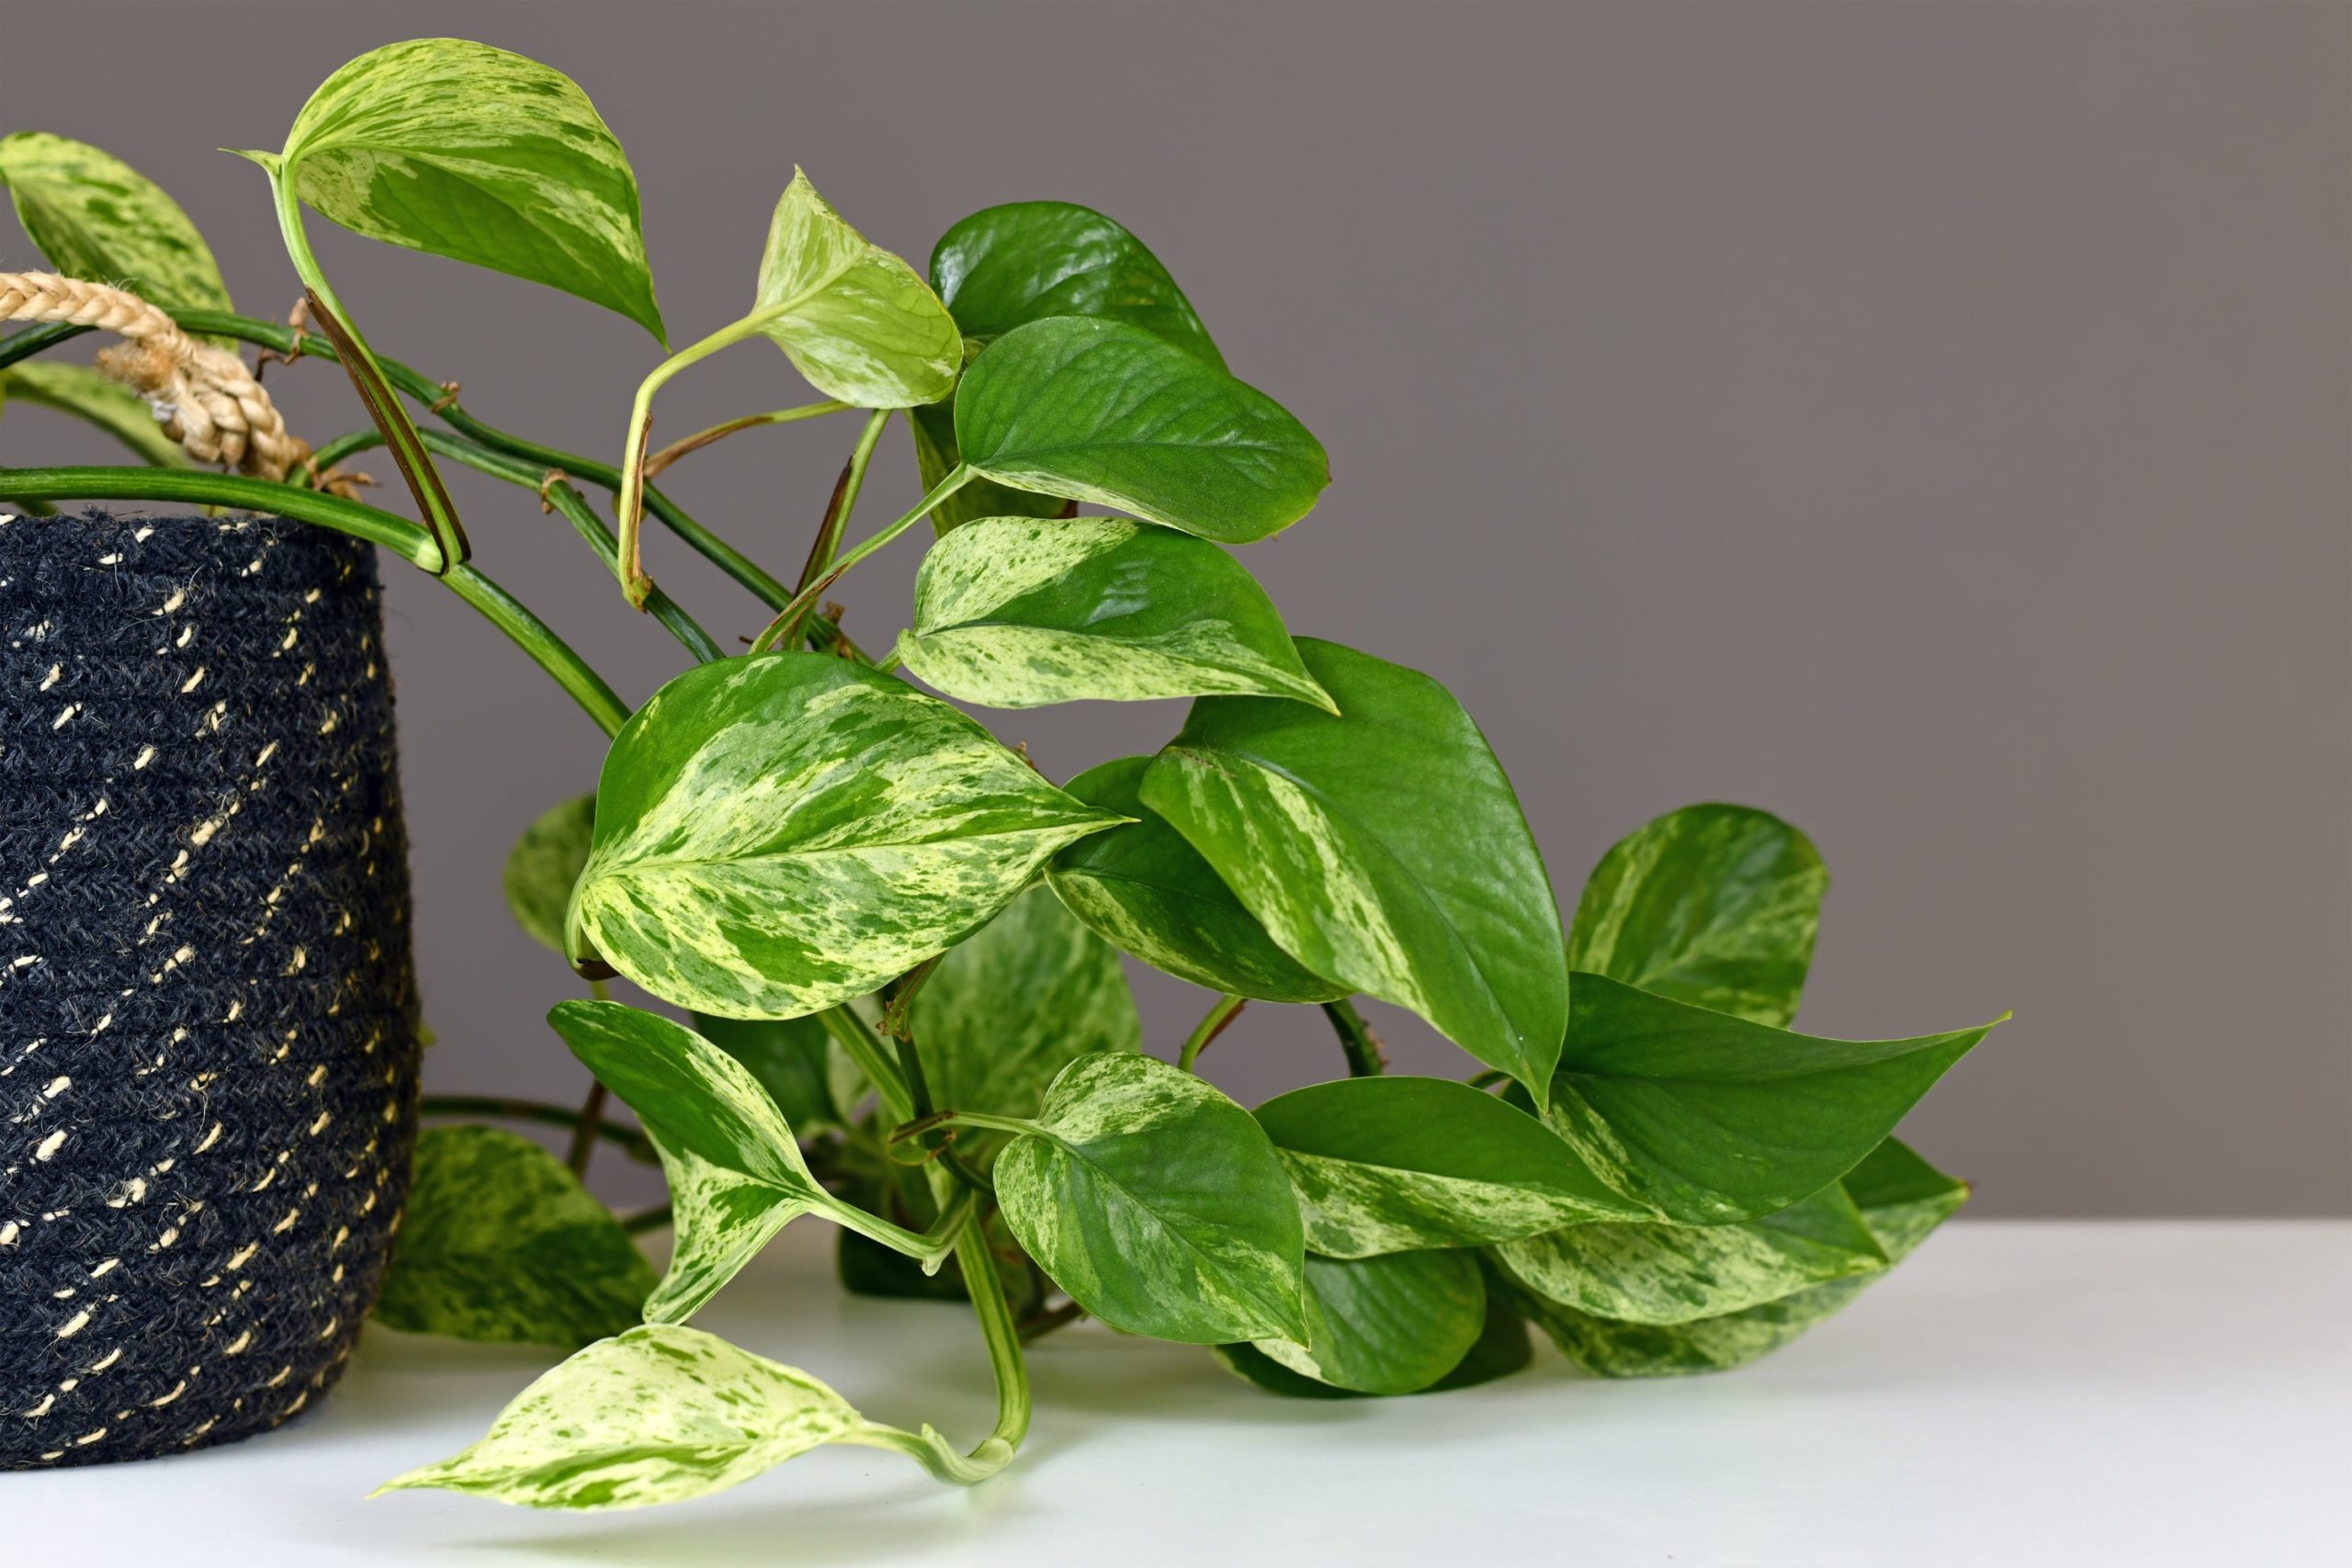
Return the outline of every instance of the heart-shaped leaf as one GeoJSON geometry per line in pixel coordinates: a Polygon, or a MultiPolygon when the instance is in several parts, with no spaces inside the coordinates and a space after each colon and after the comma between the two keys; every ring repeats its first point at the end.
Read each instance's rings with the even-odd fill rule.
{"type": "Polygon", "coordinates": [[[186,212],[159,186],[117,158],[89,144],[45,132],[22,131],[0,137],[0,186],[6,186],[25,232],[56,271],[70,277],[115,285],[165,308],[232,309],[231,298],[211,251],[186,212]]]}
{"type": "MultiPolygon", "coordinates": [[[[930,279],[967,340],[967,361],[989,340],[1035,320],[1054,316],[1084,316],[1120,321],[1153,333],[1222,370],[1224,364],[1203,324],[1160,264],[1136,237],[1108,218],[1081,207],[1057,202],[1024,202],[991,208],[962,220],[944,236],[933,253],[930,279]]],[[[933,515],[943,532],[981,517],[1003,514],[1053,516],[1063,509],[1061,501],[976,479],[945,499],[933,515]]],[[[960,463],[952,400],[910,411],[923,488],[929,491],[960,463]]]]}
{"type": "Polygon", "coordinates": [[[858,408],[899,408],[936,401],[953,390],[962,364],[963,344],[955,321],[928,284],[901,258],[869,243],[821,197],[798,169],[775,209],[760,270],[754,310],[763,332],[778,344],[804,377],[826,396],[858,408]]]}
{"type": "Polygon", "coordinates": [[[1008,903],[1060,846],[1120,820],[1064,795],[966,716],[892,678],[830,655],[781,653],[704,664],[667,683],[632,716],[611,745],[600,779],[593,849],[570,908],[569,951],[576,961],[593,952],[654,996],[696,1011],[728,1017],[796,1017],[865,994],[966,936],[1008,903]]]}
{"type": "Polygon", "coordinates": [[[830,1387],[804,1372],[741,1349],[714,1336],[683,1326],[646,1325],[586,1348],[535,1382],[499,1415],[483,1438],[448,1459],[397,1476],[379,1491],[433,1488],[474,1494],[517,1506],[587,1510],[636,1507],[700,1496],[726,1489],[823,1444],[841,1442],[886,1447],[856,1410],[830,1387]]]}
{"type": "Polygon", "coordinates": [[[550,807],[526,829],[507,856],[501,882],[509,910],[523,931],[548,948],[563,952],[566,911],[574,885],[588,858],[595,813],[594,796],[582,796],[550,807]]]}
{"type": "Polygon", "coordinates": [[[1205,537],[1237,543],[1264,538],[1303,517],[1330,478],[1322,445],[1274,400],[1154,333],[1119,321],[1057,316],[1031,322],[998,338],[971,364],[956,394],[956,433],[964,463],[985,477],[1017,489],[1107,505],[1205,537]]]}
{"type": "Polygon", "coordinates": [[[971,937],[949,952],[914,999],[910,1021],[933,1103],[945,1108],[1024,1117],[1036,1113],[1049,1084],[1069,1063],[1090,1052],[1134,1052],[1142,1049],[1142,1027],[1117,953],[1064,908],[1048,889],[1039,886],[1025,892],[971,937]]]}
{"type": "Polygon", "coordinates": [[[1588,880],[1571,926],[1568,952],[1571,969],[1608,976],[1652,993],[1777,1027],[1792,1021],[1811,961],[1827,876],[1815,849],[1801,832],[1768,813],[1735,806],[1701,804],[1663,816],[1611,847],[1588,880]]]}
{"type": "Polygon", "coordinates": [[[1127,758],[1107,762],[1077,776],[1065,787],[1084,803],[1135,820],[1075,842],[1058,853],[1047,869],[1051,887],[1068,907],[1114,946],[1168,973],[1211,989],[1264,1000],[1306,1003],[1337,999],[1351,990],[1311,974],[1282,950],[1204,859],[1167,821],[1141,803],[1139,792],[1148,758],[1127,758]]]}
{"type": "Polygon", "coordinates": [[[1452,1371],[1480,1336],[1486,1322],[1485,1291],[1475,1255],[1466,1251],[1418,1251],[1347,1260],[1308,1256],[1305,1267],[1306,1311],[1311,1348],[1279,1339],[1261,1339],[1253,1348],[1293,1371],[1342,1388],[1374,1394],[1403,1394],[1428,1387],[1452,1371]]]}
{"type": "Polygon", "coordinates": [[[1057,1284],[1089,1313],[1126,1332],[1197,1344],[1307,1336],[1302,1298],[1303,1239],[1296,1205],[1272,1145],[1249,1113],[1198,1078],[1149,1056],[1122,1052],[1090,1054],[1070,1064],[1051,1085],[1035,1130],[1014,1139],[996,1162],[995,1179],[1001,1212],[1014,1235],[1057,1284]]]}
{"type": "Polygon", "coordinates": [[[1604,1186],[1565,1142],[1533,1116],[1464,1084],[1433,1077],[1384,1076],[1332,1081],[1286,1093],[1260,1106],[1255,1114],[1274,1143],[1299,1194],[1308,1246],[1316,1252],[1342,1258],[1510,1240],[1590,1221],[1647,1217],[1646,1211],[1604,1186]]]}
{"type": "Polygon", "coordinates": [[[1330,699],[1307,673],[1272,604],[1245,570],[1217,545],[1172,530],[1106,516],[1050,521],[1001,516],[978,520],[943,537],[927,554],[918,575],[913,623],[899,639],[899,656],[912,673],[952,697],[1013,709],[1084,699],[1127,701],[1211,694],[1258,694],[1295,699],[1330,709],[1330,699]]]}
{"type": "Polygon", "coordinates": [[[1502,1244],[1492,1250],[1497,1260],[1525,1288],[1547,1299],[1599,1316],[1644,1324],[1675,1324],[1736,1312],[1830,1280],[1883,1272],[1886,1257],[1844,1189],[1835,1183],[1792,1207],[1755,1221],[1702,1227],[1649,1223],[1581,1224],[1502,1244]]]}
{"type": "Polygon", "coordinates": [[[669,1271],[643,1307],[647,1322],[681,1323],[701,1306],[790,1220],[813,1210],[838,1218],[842,1207],[808,1171],[793,1133],[766,1092],[743,1066],[690,1030],[663,1018],[614,1002],[573,1000],[556,1005],[548,1021],[592,1072],[634,1111],[655,1140],[669,1182],[676,1231],[669,1271]]]}
{"type": "Polygon", "coordinates": [[[663,337],[644,245],[638,186],[622,149],[583,92],[564,74],[520,55],[463,39],[428,39],[390,44],[356,58],[328,77],[299,113],[278,161],[278,177],[291,180],[301,200],[330,220],[367,237],[470,263],[554,288],[615,310],[663,337]]]}
{"type": "Polygon", "coordinates": [[[1559,913],[1539,853],[1508,780],[1476,727],[1444,688],[1425,675],[1332,643],[1303,637],[1296,642],[1309,671],[1340,705],[1338,716],[1294,702],[1218,696],[1196,701],[1182,730],[1146,770],[1141,796],[1198,850],[1281,946],[1311,971],[1416,1012],[1478,1059],[1516,1077],[1540,1100],[1546,1091],[1568,1002],[1559,913]]]}
{"type": "MultiPolygon", "coordinates": [[[[1552,1302],[1490,1274],[1489,1285],[1529,1314],[1577,1368],[1593,1375],[1619,1378],[1676,1375],[1731,1369],[1779,1348],[1849,1304],[1878,1275],[1862,1274],[1821,1284],[1728,1314],[1668,1325],[1627,1323],[1600,1317],[1552,1302]]],[[[1899,1262],[1966,1201],[1967,1186],[1936,1170],[1897,1140],[1890,1138],[1845,1178],[1842,1184],[1889,1260],[1899,1262]]]]}
{"type": "Polygon", "coordinates": [[[1792,1033],[1668,999],[1597,975],[1577,974],[1574,980],[1572,1014],[1546,1120],[1607,1184],[1679,1224],[1711,1225],[1759,1218],[1791,1206],[1836,1180],[1878,1145],[1927,1089],[1994,1026],[1891,1041],[1839,1041],[1792,1033]]]}
{"type": "Polygon", "coordinates": [[[986,340],[1046,317],[1087,317],[1118,321],[1151,333],[1221,370],[1225,363],[1191,304],[1157,258],[1132,232],[1101,213],[1068,202],[1035,201],[1000,205],[974,213],[951,227],[933,248],[930,279],[966,335],[986,340]]]}
{"type": "Polygon", "coordinates": [[[190,468],[194,462],[178,444],[165,434],[144,399],[92,369],[79,365],[27,361],[0,370],[0,414],[12,402],[48,408],[81,419],[110,434],[151,467],[190,468]]]}
{"type": "Polygon", "coordinates": [[[503,1129],[479,1126],[429,1128],[419,1135],[396,1248],[373,1314],[374,1321],[395,1329],[478,1341],[552,1345],[571,1348],[631,1327],[656,1282],[656,1274],[613,1215],[560,1160],[533,1141],[503,1129]]]}

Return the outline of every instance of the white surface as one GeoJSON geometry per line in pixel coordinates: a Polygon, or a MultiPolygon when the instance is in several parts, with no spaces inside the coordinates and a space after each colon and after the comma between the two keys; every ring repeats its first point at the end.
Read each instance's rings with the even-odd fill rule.
{"type": "MultiPolygon", "coordinates": [[[[968,1493],[938,1486],[905,1460],[864,1450],[820,1450],[720,1496],[664,1509],[567,1517],[435,1493],[361,1498],[388,1475],[462,1447],[551,1358],[370,1331],[341,1387],[311,1416],[245,1444],[151,1463],[0,1475],[0,1562],[190,1565],[912,1563],[1416,1563],[1613,1564],[2193,1565],[2351,1563],[2352,1224],[1961,1223],[1825,1326],[1750,1369],[1705,1378],[1618,1383],[1573,1381],[1546,1346],[1532,1371],[1480,1390],[1405,1400],[1312,1404],[1267,1396],[1228,1377],[1203,1351],[1118,1337],[1089,1324],[1035,1348],[1035,1429],[1012,1469],[968,1493]]],[[[961,1306],[851,1301],[830,1280],[831,1230],[805,1219],[698,1321],[760,1351],[808,1367],[876,1417],[977,1437],[993,1410],[978,1337],[961,1306]]]]}

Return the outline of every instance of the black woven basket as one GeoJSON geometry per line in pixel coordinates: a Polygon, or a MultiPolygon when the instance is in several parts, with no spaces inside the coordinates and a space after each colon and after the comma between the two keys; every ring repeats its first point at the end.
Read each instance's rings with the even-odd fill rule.
{"type": "Polygon", "coordinates": [[[0,1469],[126,1461],[237,1439],[291,1417],[334,1381],[374,1299],[404,1192],[413,1133],[417,1047],[406,854],[373,551],[356,542],[289,523],[245,518],[18,517],[0,509],[0,1469]]]}

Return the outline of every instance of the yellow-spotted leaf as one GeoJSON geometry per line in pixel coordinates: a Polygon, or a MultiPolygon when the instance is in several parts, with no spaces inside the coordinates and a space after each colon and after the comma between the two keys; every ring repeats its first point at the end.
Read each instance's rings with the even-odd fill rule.
{"type": "Polygon", "coordinates": [[[1307,1335],[1302,1295],[1303,1238],[1297,1207],[1272,1145],[1248,1112],[1194,1076],[1137,1053],[1090,1053],[1062,1070],[1033,1126],[1004,1149],[994,1168],[1001,1213],[1016,1239],[1073,1301],[1114,1327],[1174,1341],[1205,1344],[1273,1337],[1304,1342],[1307,1335]]]}
{"type": "Polygon", "coordinates": [[[1493,1255],[1521,1286],[1550,1301],[1598,1316],[1644,1324],[1675,1324],[1736,1312],[1817,1284],[1884,1271],[1888,1259],[1844,1189],[1835,1184],[1792,1207],[1755,1221],[1702,1227],[1652,1223],[1580,1224],[1501,1244],[1493,1255]]]}
{"type": "Polygon", "coordinates": [[[1281,949],[1201,855],[1165,820],[1140,801],[1139,789],[1149,758],[1126,758],[1098,765],[1069,782],[1069,793],[1090,805],[1135,819],[1068,846],[1050,863],[1047,875],[1054,891],[1072,911],[1115,947],[1172,975],[1216,991],[1281,1002],[1323,1002],[1347,996],[1351,989],[1314,976],[1281,949]]]}
{"type": "MultiPolygon", "coordinates": [[[[1792,1341],[1815,1325],[1839,1312],[1879,1276],[1862,1273],[1809,1287],[1736,1312],[1675,1324],[1645,1324],[1600,1317],[1528,1292],[1505,1277],[1490,1275],[1490,1284],[1544,1329],[1573,1365],[1591,1375],[1619,1378],[1678,1375],[1725,1370],[1745,1364],[1792,1341]]],[[[1899,1141],[1890,1138],[1844,1178],[1841,1185],[1890,1262],[1899,1262],[1966,1201],[1967,1185],[1937,1170],[1899,1141]]]]}
{"type": "Polygon", "coordinates": [[[913,624],[901,635],[897,651],[910,672],[950,696],[991,706],[1019,708],[1084,699],[1127,701],[1215,694],[1283,696],[1330,709],[1330,699],[1308,674],[1272,602],[1242,566],[1216,544],[1170,529],[1106,516],[1056,520],[1000,516],[975,521],[943,537],[926,555],[917,579],[913,624]]]}
{"type": "Polygon", "coordinates": [[[797,169],[775,209],[759,275],[754,317],[806,378],[826,396],[860,408],[899,408],[937,401],[953,390],[962,363],[963,343],[954,321],[928,284],[903,259],[867,242],[821,197],[797,169]]]}
{"type": "Polygon", "coordinates": [[[708,663],[676,678],[650,698],[616,736],[600,775],[593,847],[570,908],[567,946],[575,962],[597,956],[659,998],[707,1014],[739,1018],[794,1018],[865,994],[957,942],[1001,910],[1064,844],[1120,821],[1058,791],[966,716],[888,676],[829,655],[782,653],[708,663]]]}
{"type": "Polygon", "coordinates": [[[1254,1114],[1272,1138],[1300,1196],[1308,1246],[1317,1253],[1341,1258],[1512,1240],[1574,1224],[1651,1217],[1646,1210],[1605,1186],[1568,1145],[1536,1118],[1496,1097],[1451,1079],[1380,1075],[1333,1081],[1288,1092],[1260,1106],[1254,1114]]]}
{"type": "Polygon", "coordinates": [[[1425,675],[1330,642],[1296,640],[1308,671],[1338,705],[1337,716],[1293,701],[1204,697],[1143,775],[1142,799],[1186,838],[1283,948],[1308,970],[1416,1012],[1478,1059],[1514,1077],[1540,1101],[1547,1092],[1568,1003],[1560,917],[1543,863],[1510,783],[1475,723],[1443,687],[1425,675]]]}
{"type": "Polygon", "coordinates": [[[1817,852],[1803,833],[1770,814],[1742,807],[1707,804],[1687,807],[1658,818],[1611,848],[1586,883],[1569,933],[1571,970],[1600,974],[1661,996],[1780,1028],[1793,1021],[1813,952],[1827,876],[1817,852]]]}
{"type": "Polygon", "coordinates": [[[663,336],[644,246],[638,186],[625,153],[584,93],[564,74],[518,54],[460,39],[422,39],[390,44],[352,60],[325,81],[299,113],[273,175],[291,182],[301,201],[334,223],[370,238],[470,263],[548,286],[611,309],[663,336]]]}
{"type": "Polygon", "coordinates": [[[738,1348],[715,1336],[682,1326],[646,1325],[590,1346],[538,1379],[500,1414],[483,1438],[450,1458],[396,1477],[379,1491],[434,1488],[468,1493],[515,1506],[581,1510],[618,1509],[679,1501],[725,1490],[812,1449],[833,1442],[900,1450],[890,1430],[868,1422],[835,1391],[808,1374],[738,1348]]]}
{"type": "Polygon", "coordinates": [[[116,285],[165,308],[232,309],[232,301],[214,257],[198,230],[169,195],[130,165],[92,145],[46,132],[20,131],[0,138],[0,186],[6,186],[24,231],[55,270],[72,278],[116,285]]]}

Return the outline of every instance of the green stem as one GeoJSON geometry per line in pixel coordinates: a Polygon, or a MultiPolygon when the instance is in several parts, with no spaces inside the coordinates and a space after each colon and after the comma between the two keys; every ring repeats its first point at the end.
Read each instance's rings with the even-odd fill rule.
{"type": "Polygon", "coordinates": [[[976,477],[970,468],[958,465],[916,504],[914,508],[843,555],[818,581],[802,588],[755,640],[752,652],[763,651],[774,646],[785,628],[794,625],[818,597],[857,564],[894,540],[932,512],[942,501],[976,477]]]}
{"type": "Polygon", "coordinates": [[[463,563],[470,554],[464,531],[438,472],[352,315],[343,306],[307,243],[296,182],[277,157],[256,158],[267,174],[287,253],[308,292],[311,313],[338,351],[337,355],[370,418],[385,436],[388,449],[403,475],[434,547],[433,558],[424,568],[439,576],[463,563]]]}
{"type": "Polygon", "coordinates": [[[4,369],[24,359],[94,329],[69,323],[48,323],[29,327],[0,338],[0,369],[4,369]]]}
{"type": "Polygon", "coordinates": [[[643,378],[633,399],[626,436],[616,506],[624,593],[632,604],[641,608],[651,584],[643,570],[641,553],[641,521],[647,457],[645,447],[650,431],[651,401],[660,389],[679,373],[724,348],[756,334],[764,316],[754,312],[666,358],[643,378]]]}
{"type": "Polygon", "coordinates": [[[628,1215],[621,1222],[623,1230],[628,1235],[635,1235],[667,1227],[673,1223],[673,1206],[668,1202],[628,1215]]]}
{"type": "Polygon", "coordinates": [[[741,431],[828,415],[848,410],[852,405],[831,400],[754,414],[721,423],[666,446],[645,459],[642,477],[647,481],[689,454],[741,431]]]}
{"type": "Polygon", "coordinates": [[[1247,1004],[1247,998],[1238,994],[1227,994],[1220,998],[1206,1013],[1183,1043],[1176,1065],[1182,1071],[1195,1072],[1197,1059],[1205,1047],[1227,1027],[1247,1004]]]}
{"type": "Polygon", "coordinates": [[[896,1064],[885,1054],[879,1039],[845,1004],[823,1010],[818,1016],[822,1025],[875,1088],[887,1120],[892,1126],[915,1119],[912,1099],[896,1064]]]}
{"type": "MultiPolygon", "coordinates": [[[[1018,1134],[1048,1135],[1033,1121],[994,1114],[949,1109],[931,1113],[938,1118],[927,1125],[933,1127],[942,1125],[967,1126],[1018,1134]]],[[[894,1129],[894,1140],[905,1128],[894,1129]]]]}
{"type": "MultiPolygon", "coordinates": [[[[873,411],[835,485],[798,581],[798,589],[808,588],[831,562],[860,493],[873,453],[890,417],[891,410],[873,411]]],[[[789,622],[782,620],[761,635],[768,646],[797,647],[807,611],[789,622]]],[[[752,651],[763,651],[756,638],[752,651]]]]}
{"type": "Polygon", "coordinates": [[[847,1202],[836,1201],[819,1212],[842,1226],[918,1261],[926,1275],[935,1274],[956,1247],[964,1229],[976,1213],[976,1197],[970,1190],[959,1189],[943,1208],[928,1232],[919,1234],[895,1224],[847,1202]]]}
{"type": "Polygon", "coordinates": [[[1383,1075],[1387,1068],[1381,1046],[1350,998],[1324,1003],[1322,1008],[1339,1037],[1351,1077],[1371,1077],[1383,1075]]]}
{"type": "MultiPolygon", "coordinates": [[[[424,1117],[485,1117],[576,1129],[583,1123],[581,1111],[570,1108],[524,1100],[501,1097],[428,1095],[419,1098],[418,1111],[424,1117]]],[[[633,1158],[648,1165],[657,1161],[649,1140],[639,1132],[599,1122],[594,1136],[619,1145],[633,1158]]]]}
{"type": "MultiPolygon", "coordinates": [[[[0,470],[0,493],[29,501],[141,501],[223,506],[276,514],[339,531],[378,544],[426,570],[438,551],[418,525],[379,509],[300,488],[247,478],[188,470],[96,467],[0,470]]],[[[442,573],[440,581],[503,631],[564,688],[608,736],[616,733],[630,711],[596,672],[529,610],[469,563],[442,573]]]]}

